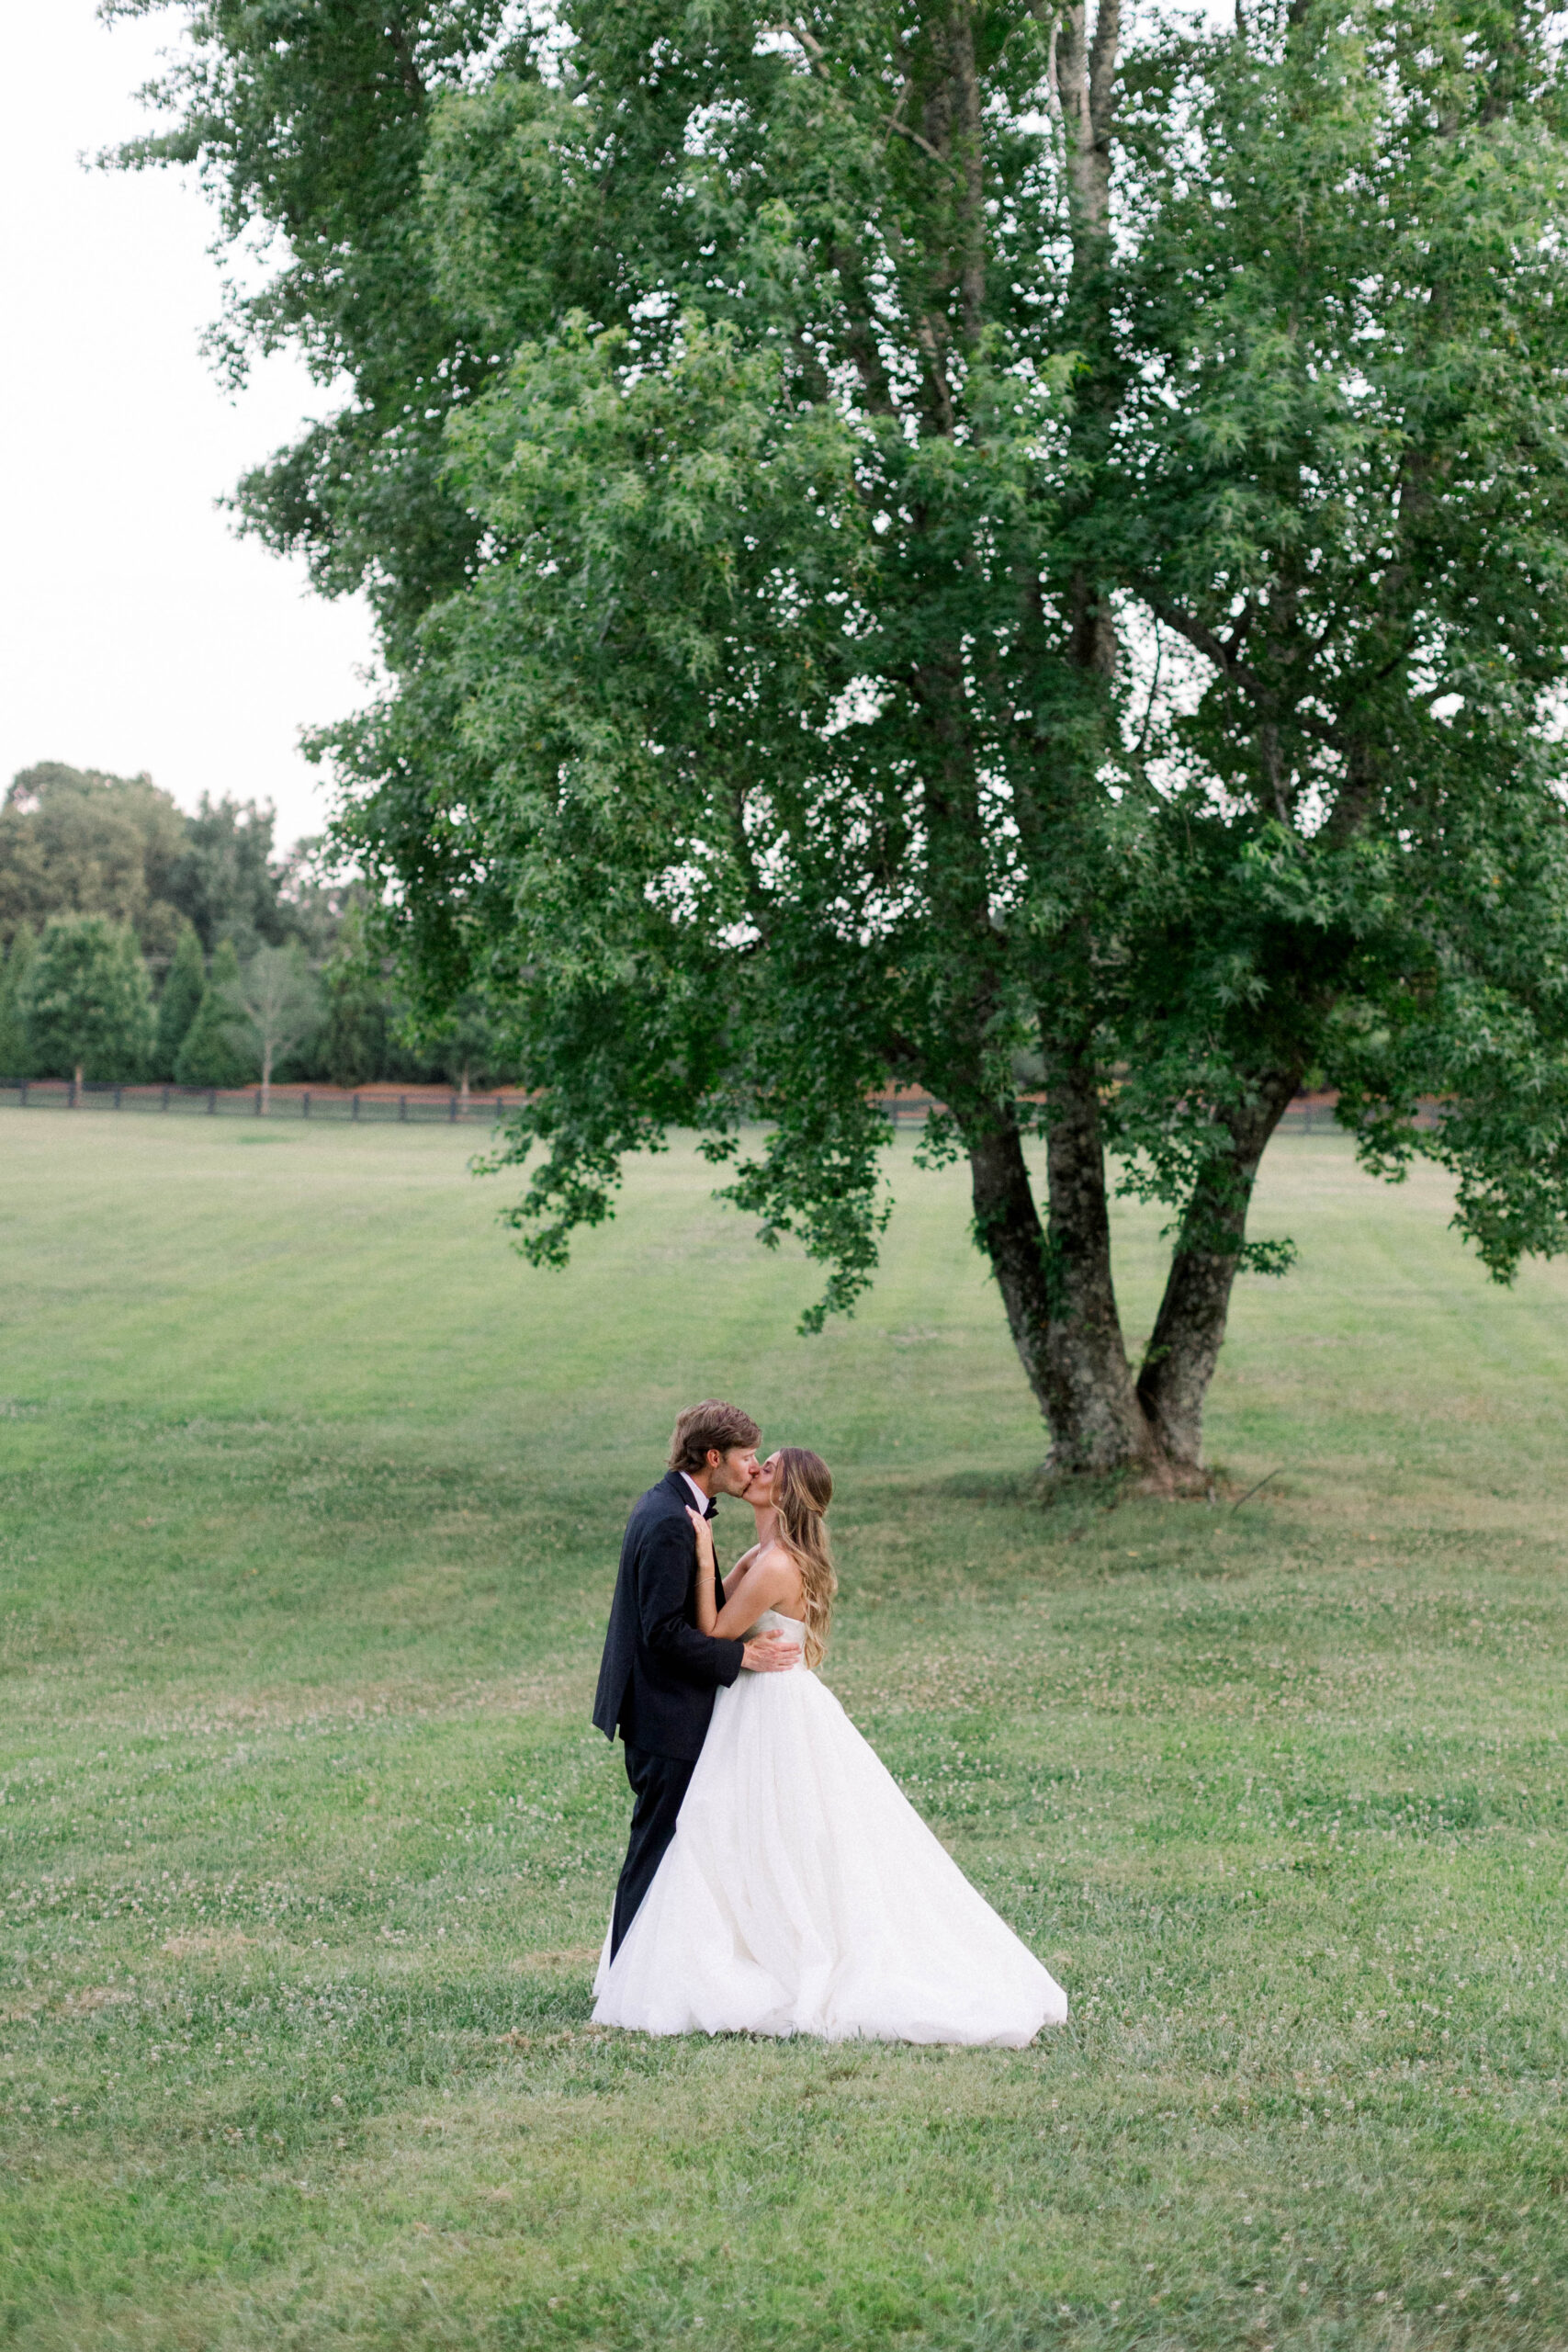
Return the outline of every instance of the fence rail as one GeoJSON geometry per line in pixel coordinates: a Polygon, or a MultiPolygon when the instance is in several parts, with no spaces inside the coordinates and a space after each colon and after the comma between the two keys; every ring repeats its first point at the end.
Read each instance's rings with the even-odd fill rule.
{"type": "Polygon", "coordinates": [[[517,1091],[484,1093],[375,1088],[356,1091],[324,1088],[272,1088],[268,1102],[261,1087],[235,1090],[84,1083],[79,1090],[72,1081],[0,1080],[0,1107],[78,1110],[92,1109],[170,1114],[287,1118],[343,1123],[459,1124],[481,1120],[490,1124],[527,1100],[517,1091]]]}
{"type": "MultiPolygon", "coordinates": [[[[357,1090],[275,1086],[265,1105],[261,1087],[234,1090],[85,1083],[78,1090],[71,1081],[0,1080],[0,1106],[62,1110],[96,1109],[163,1114],[261,1117],[358,1124],[491,1124],[527,1102],[528,1095],[518,1090],[476,1092],[378,1087],[357,1090]]],[[[1301,1134],[1329,1133],[1338,1129],[1333,1096],[1300,1097],[1282,1115],[1279,1131],[1301,1134]]],[[[938,1103],[924,1094],[902,1093],[881,1098],[895,1128],[923,1125],[938,1103]]],[[[1439,1124],[1438,1105],[1424,1102],[1416,1111],[1415,1125],[1427,1130],[1439,1124]]]]}

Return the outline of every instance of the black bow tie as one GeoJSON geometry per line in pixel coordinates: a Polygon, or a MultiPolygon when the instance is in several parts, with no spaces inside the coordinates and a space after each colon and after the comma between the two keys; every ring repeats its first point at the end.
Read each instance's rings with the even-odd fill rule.
{"type": "Polygon", "coordinates": [[[716,1500],[709,1500],[704,1513],[704,1517],[710,1521],[716,1519],[717,1508],[716,1500]]]}

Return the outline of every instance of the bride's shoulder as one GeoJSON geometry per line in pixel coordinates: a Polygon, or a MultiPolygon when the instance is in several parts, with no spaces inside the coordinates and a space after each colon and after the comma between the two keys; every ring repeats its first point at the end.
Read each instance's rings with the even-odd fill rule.
{"type": "Polygon", "coordinates": [[[747,1582],[754,1588],[766,1586],[774,1599],[796,1591],[799,1584],[799,1569],[794,1556],[783,1544],[774,1539],[758,1547],[747,1574],[747,1582]]]}

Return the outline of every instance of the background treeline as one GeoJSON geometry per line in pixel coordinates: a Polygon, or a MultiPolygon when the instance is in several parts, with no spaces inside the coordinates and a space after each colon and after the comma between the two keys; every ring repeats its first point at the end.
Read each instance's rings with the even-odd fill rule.
{"type": "Polygon", "coordinates": [[[271,808],[206,797],[190,816],[146,775],[126,778],[44,762],[16,775],[0,812],[0,1077],[236,1086],[263,1082],[497,1084],[508,1076],[498,1038],[476,1008],[461,1007],[438,1033],[416,1035],[382,958],[367,947],[363,886],[328,880],[316,868],[312,841],[276,854],[271,808]]]}

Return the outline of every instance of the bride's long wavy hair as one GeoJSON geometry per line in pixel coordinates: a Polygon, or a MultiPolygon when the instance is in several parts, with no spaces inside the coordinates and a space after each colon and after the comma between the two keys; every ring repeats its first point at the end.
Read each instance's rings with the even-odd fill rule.
{"type": "Polygon", "coordinates": [[[815,1669],[822,1661],[838,1580],[824,1517],[833,1492],[831,1475],[821,1458],[808,1450],[787,1447],[780,1449],[773,1459],[777,1538],[796,1563],[801,1577],[805,1615],[804,1650],[806,1666],[815,1669]]]}

